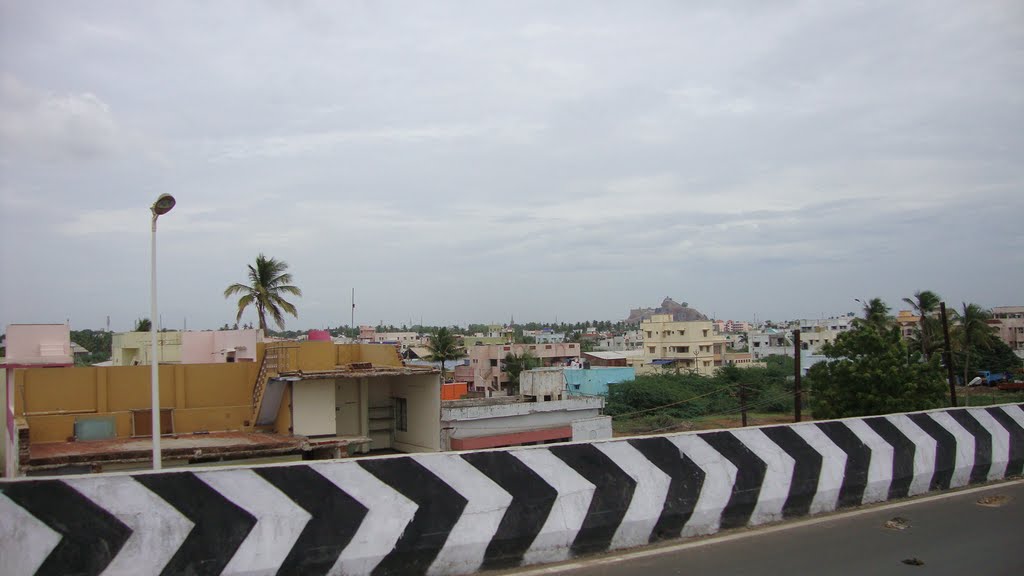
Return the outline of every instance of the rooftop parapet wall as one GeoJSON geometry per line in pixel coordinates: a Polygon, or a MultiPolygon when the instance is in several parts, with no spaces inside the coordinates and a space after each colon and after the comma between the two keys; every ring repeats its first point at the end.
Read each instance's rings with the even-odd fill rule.
{"type": "Polygon", "coordinates": [[[108,574],[213,573],[459,574],[561,560],[585,554],[744,527],[1020,475],[1024,466],[1024,411],[1018,404],[984,408],[955,409],[810,423],[473,452],[427,454],[312,463],[20,480],[0,483],[0,551],[6,574],[91,572],[108,574]]]}

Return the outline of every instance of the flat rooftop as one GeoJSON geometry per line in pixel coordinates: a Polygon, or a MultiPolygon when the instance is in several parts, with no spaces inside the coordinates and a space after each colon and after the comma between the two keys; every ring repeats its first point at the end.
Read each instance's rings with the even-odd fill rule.
{"type": "MultiPolygon", "coordinates": [[[[259,432],[242,432],[238,431],[172,435],[160,437],[163,461],[178,461],[199,462],[269,457],[301,454],[308,451],[335,447],[344,449],[350,444],[363,444],[371,439],[363,437],[343,437],[309,438],[302,436],[289,436],[259,432]]],[[[114,439],[31,444],[29,450],[29,461],[20,465],[25,472],[55,469],[68,466],[88,466],[101,467],[106,464],[122,464],[150,462],[152,457],[152,441],[148,438],[112,438],[114,439]]]]}
{"type": "Polygon", "coordinates": [[[389,376],[408,376],[440,374],[440,369],[435,367],[415,366],[385,366],[354,363],[350,365],[338,366],[333,369],[318,371],[305,371],[283,372],[279,374],[279,378],[321,379],[374,377],[389,376]]]}
{"type": "Polygon", "coordinates": [[[522,395],[516,396],[500,396],[480,398],[472,398],[456,400],[446,400],[442,401],[442,406],[455,408],[464,407],[469,407],[488,406],[512,404],[526,402],[533,402],[528,400],[522,395]]]}

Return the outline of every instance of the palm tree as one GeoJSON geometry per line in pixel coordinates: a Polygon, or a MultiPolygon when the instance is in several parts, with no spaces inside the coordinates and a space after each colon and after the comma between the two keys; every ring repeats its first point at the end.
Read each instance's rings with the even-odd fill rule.
{"type": "Polygon", "coordinates": [[[445,380],[446,370],[445,362],[466,357],[466,351],[459,346],[457,337],[449,331],[447,327],[441,327],[436,333],[430,336],[427,348],[431,354],[427,358],[433,362],[441,362],[441,374],[442,382],[445,380]]]}
{"type": "Polygon", "coordinates": [[[937,345],[938,329],[938,321],[933,315],[939,307],[942,298],[931,290],[916,291],[913,298],[903,298],[904,302],[909,305],[919,318],[919,339],[922,352],[926,358],[930,358],[937,345]]]}
{"type": "Polygon", "coordinates": [[[147,318],[139,318],[136,322],[134,330],[136,332],[150,332],[152,328],[151,321],[147,318]]]}
{"type": "Polygon", "coordinates": [[[524,371],[533,369],[540,366],[540,360],[527,350],[519,354],[508,353],[504,360],[504,370],[509,376],[509,384],[514,394],[519,392],[520,375],[524,371]]]}
{"type": "Polygon", "coordinates": [[[963,382],[965,386],[968,382],[969,369],[971,353],[980,349],[986,349],[990,347],[995,336],[994,327],[986,322],[992,317],[990,313],[979,305],[963,302],[963,312],[953,311],[953,315],[958,323],[954,330],[954,339],[964,355],[963,369],[964,371],[963,382]]]}
{"type": "Polygon", "coordinates": [[[881,330],[890,327],[892,320],[889,314],[890,308],[881,299],[876,297],[867,302],[857,299],[863,306],[864,319],[862,321],[881,330]]]}
{"type": "Polygon", "coordinates": [[[297,318],[297,311],[294,305],[281,296],[286,293],[302,297],[302,291],[292,284],[292,275],[286,272],[289,266],[286,262],[266,257],[261,252],[256,260],[255,265],[248,265],[248,284],[232,284],[224,292],[225,299],[237,294],[242,294],[238,301],[238,311],[236,322],[240,320],[245,309],[250,305],[254,305],[258,315],[260,329],[267,333],[266,317],[268,313],[280,328],[284,328],[283,312],[297,318]]]}

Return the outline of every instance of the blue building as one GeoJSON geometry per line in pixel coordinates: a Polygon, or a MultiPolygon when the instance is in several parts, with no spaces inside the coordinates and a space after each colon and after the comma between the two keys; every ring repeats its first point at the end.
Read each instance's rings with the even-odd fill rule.
{"type": "Polygon", "coordinates": [[[607,396],[609,384],[635,380],[635,369],[631,367],[594,367],[587,369],[567,369],[563,370],[567,390],[569,395],[594,395],[607,396]]]}

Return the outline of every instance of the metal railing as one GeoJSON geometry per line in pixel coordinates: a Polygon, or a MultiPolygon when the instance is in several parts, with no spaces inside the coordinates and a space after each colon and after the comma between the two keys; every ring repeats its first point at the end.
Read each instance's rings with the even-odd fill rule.
{"type": "Polygon", "coordinates": [[[266,346],[253,389],[252,398],[253,411],[251,421],[254,425],[257,420],[268,381],[282,373],[290,371],[293,356],[296,346],[266,346]]]}

